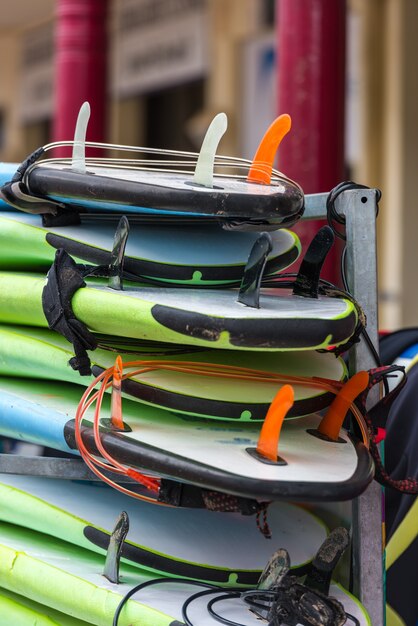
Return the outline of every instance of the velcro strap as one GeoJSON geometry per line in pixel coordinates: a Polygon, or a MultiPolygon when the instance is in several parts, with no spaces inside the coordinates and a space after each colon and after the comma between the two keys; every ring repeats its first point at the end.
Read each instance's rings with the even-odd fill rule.
{"type": "Polygon", "coordinates": [[[178,482],[168,479],[161,479],[159,494],[159,501],[176,507],[203,508],[214,511],[233,512],[239,512],[244,515],[254,515],[264,506],[257,502],[257,501],[232,495],[204,489],[196,486],[178,482]]]}
{"type": "Polygon", "coordinates": [[[29,167],[35,163],[44,154],[45,150],[42,146],[36,150],[21,163],[13,176],[11,181],[5,183],[0,189],[0,196],[5,202],[21,211],[33,214],[40,214],[44,215],[57,216],[54,221],[43,225],[57,225],[55,226],[78,223],[75,211],[68,211],[65,204],[32,194],[24,182],[24,176],[29,167]],[[69,212],[72,218],[64,217],[65,223],[60,223],[62,219],[60,216],[69,212]]]}
{"type": "Polygon", "coordinates": [[[82,273],[73,260],[64,249],[59,249],[56,253],[54,262],[47,275],[47,281],[42,294],[42,307],[49,327],[62,335],[73,345],[75,356],[68,362],[73,369],[79,371],[80,375],[91,375],[91,365],[87,350],[94,350],[97,346],[96,338],[89,331],[84,323],[77,319],[72,309],[71,302],[74,293],[79,289],[86,286],[82,273]]]}

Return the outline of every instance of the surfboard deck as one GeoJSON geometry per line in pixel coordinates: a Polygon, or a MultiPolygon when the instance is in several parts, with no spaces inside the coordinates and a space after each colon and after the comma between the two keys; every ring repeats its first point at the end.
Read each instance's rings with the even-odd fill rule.
{"type": "MultiPolygon", "coordinates": [[[[260,428],[257,423],[239,422],[235,423],[216,421],[176,414],[125,399],[123,403],[123,420],[132,430],[128,433],[114,433],[104,426],[101,435],[103,444],[113,457],[126,464],[182,482],[188,482],[206,488],[260,500],[286,499],[308,501],[350,499],[359,495],[373,478],[374,467],[370,456],[363,444],[350,438],[345,431],[341,431],[341,437],[346,443],[328,442],[311,435],[306,430],[317,428],[321,417],[315,414],[285,423],[280,438],[279,453],[288,465],[270,465],[256,459],[247,450],[257,446],[260,428]]],[[[0,430],[1,434],[65,450],[76,450],[73,419],[80,396],[78,388],[65,383],[3,379],[1,383],[0,406],[0,430]]],[[[83,435],[88,447],[94,450],[92,432],[88,420],[83,427],[83,435]]],[[[105,396],[101,416],[108,417],[110,398],[105,396]]]]}
{"type": "Polygon", "coordinates": [[[317,548],[326,538],[327,530],[320,520],[304,509],[287,503],[274,503],[269,508],[268,521],[273,541],[266,540],[258,530],[254,517],[196,509],[162,507],[128,497],[102,483],[81,482],[27,476],[1,475],[0,480],[0,520],[5,521],[56,537],[83,548],[105,554],[118,513],[126,510],[131,524],[122,552],[123,561],[160,574],[190,578],[221,585],[235,584],[239,586],[255,586],[266,563],[271,555],[271,544],[280,545],[291,553],[294,572],[302,575],[307,565],[313,558],[317,548]]]}
{"type": "MultiPolygon", "coordinates": [[[[271,403],[281,386],[277,381],[263,382],[225,378],[217,378],[160,369],[148,372],[127,381],[123,387],[128,396],[151,405],[187,414],[216,419],[225,419],[251,421],[264,419],[271,403]]],[[[8,375],[66,381],[86,386],[92,381],[89,377],[82,377],[67,364],[73,354],[71,345],[64,337],[53,331],[32,327],[0,325],[0,375],[8,375]]],[[[209,364],[217,364],[296,376],[318,377],[341,381],[346,380],[347,372],[344,361],[330,353],[319,353],[314,351],[281,353],[277,352],[257,353],[220,350],[168,355],[161,354],[159,347],[153,355],[152,348],[147,346],[138,354],[119,352],[124,362],[142,359],[151,362],[160,360],[209,364]]],[[[288,418],[297,417],[323,409],[331,403],[334,395],[309,384],[303,386],[295,385],[295,402],[288,414],[288,418]]],[[[96,375],[114,364],[116,352],[98,348],[90,354],[93,371],[96,375]]]]}
{"type": "MultiPolygon", "coordinates": [[[[259,234],[248,232],[228,232],[213,226],[182,228],[140,225],[133,222],[130,227],[124,259],[124,269],[139,277],[164,283],[202,286],[239,285],[251,250],[259,234]]],[[[78,259],[99,265],[109,264],[114,235],[118,222],[114,220],[100,220],[99,216],[94,219],[85,217],[80,225],[59,227],[44,227],[40,216],[14,212],[2,212],[0,216],[0,270],[19,270],[40,271],[49,269],[54,259],[56,249],[63,248],[70,254],[78,259]]],[[[264,274],[268,276],[284,269],[296,260],[300,253],[300,241],[295,233],[283,229],[271,234],[273,248],[267,261],[264,274]]]]}
{"type": "MultiPolygon", "coordinates": [[[[50,537],[14,526],[1,523],[0,528],[0,585],[14,593],[23,594],[30,599],[97,626],[110,626],[118,604],[127,591],[135,585],[150,579],[149,574],[121,563],[121,584],[116,585],[109,582],[100,574],[105,563],[102,556],[50,537]]],[[[184,601],[200,588],[184,584],[167,583],[142,590],[134,600],[130,599],[122,611],[118,626],[179,626],[181,622],[181,607],[184,601]]],[[[257,626],[260,620],[252,615],[241,600],[237,599],[227,604],[221,613],[227,618],[242,622],[246,626],[257,626]]],[[[357,601],[334,583],[329,593],[344,603],[345,610],[357,617],[362,625],[369,623],[365,611],[357,601]]],[[[197,626],[215,626],[218,622],[207,613],[207,599],[202,598],[190,607],[190,618],[197,626]]]]}
{"type": "MultiPolygon", "coordinates": [[[[72,299],[73,314],[93,331],[114,336],[124,336],[206,347],[242,350],[297,350],[318,349],[340,344],[352,336],[357,325],[357,315],[353,303],[345,299],[320,296],[316,299],[297,296],[284,289],[273,295],[262,290],[259,309],[245,306],[237,301],[237,292],[232,289],[205,290],[158,287],[131,287],[122,291],[111,290],[101,282],[89,280],[87,288],[79,288],[72,299]]],[[[33,274],[0,272],[0,322],[46,327],[47,323],[42,308],[42,293],[46,277],[33,274]]]]}

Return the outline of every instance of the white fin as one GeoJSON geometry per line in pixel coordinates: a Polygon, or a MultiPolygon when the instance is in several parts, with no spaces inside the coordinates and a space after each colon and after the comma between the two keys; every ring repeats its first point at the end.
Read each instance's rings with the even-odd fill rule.
{"type": "Polygon", "coordinates": [[[84,102],[81,107],[78,116],[75,129],[72,157],[72,165],[71,163],[72,170],[82,173],[86,173],[85,152],[85,145],[87,128],[91,110],[88,102],[84,102]]]}
{"type": "Polygon", "coordinates": [[[227,117],[225,113],[219,113],[212,121],[208,129],[204,138],[197,162],[193,179],[195,183],[208,187],[213,187],[214,161],[216,153],[219,143],[227,128],[227,117]]]}

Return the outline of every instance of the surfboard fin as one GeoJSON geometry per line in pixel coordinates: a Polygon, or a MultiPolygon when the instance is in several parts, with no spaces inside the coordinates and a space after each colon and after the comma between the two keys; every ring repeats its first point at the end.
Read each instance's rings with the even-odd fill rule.
{"type": "Polygon", "coordinates": [[[341,556],[348,545],[349,539],[348,532],[343,528],[337,528],[329,536],[319,549],[312,565],[309,569],[307,579],[302,583],[298,577],[291,574],[289,553],[284,549],[277,550],[266,566],[259,580],[257,590],[247,595],[246,599],[254,614],[268,621],[270,626],[279,626],[285,623],[292,626],[299,624],[305,626],[343,626],[346,622],[346,615],[343,605],[333,597],[328,596],[332,573],[341,556]]]}
{"type": "Polygon", "coordinates": [[[275,396],[270,406],[262,426],[256,448],[246,448],[247,452],[261,462],[276,465],[287,465],[286,461],[278,455],[278,447],[281,430],[285,417],[292,406],[294,402],[294,391],[292,385],[284,385],[275,396]]]}
{"type": "Polygon", "coordinates": [[[213,187],[214,163],[217,149],[220,141],[227,129],[227,117],[225,113],[219,113],[213,119],[205,135],[197,161],[193,178],[193,183],[199,185],[211,188],[213,187]]]}
{"type": "Polygon", "coordinates": [[[118,224],[114,237],[109,266],[109,277],[108,286],[115,290],[123,290],[123,270],[125,249],[129,233],[129,222],[126,216],[122,216],[118,224]]]}
{"type": "Polygon", "coordinates": [[[317,233],[311,242],[302,260],[293,288],[293,294],[296,295],[311,298],[318,298],[318,294],[320,274],[322,267],[327,255],[333,244],[335,238],[332,229],[328,226],[323,226],[317,233]]]}
{"type": "Polygon", "coordinates": [[[287,114],[283,114],[276,118],[267,130],[258,147],[247,177],[247,182],[270,185],[271,179],[274,159],[279,146],[283,138],[291,130],[291,117],[287,114]]]}
{"type": "Polygon", "coordinates": [[[109,581],[115,584],[120,584],[119,575],[120,559],[125,539],[129,530],[129,519],[128,514],[124,511],[122,511],[117,520],[114,528],[109,540],[109,543],[106,555],[106,559],[103,574],[109,581]]]}
{"type": "Polygon", "coordinates": [[[86,135],[91,110],[89,102],[84,102],[81,106],[78,115],[75,129],[72,155],[71,170],[81,173],[86,173],[85,151],[86,135]]]}
{"type": "Polygon", "coordinates": [[[349,544],[350,539],[347,529],[343,527],[334,528],[325,540],[318,551],[310,566],[308,574],[305,580],[305,585],[312,589],[328,595],[333,571],[349,544]]]}
{"type": "Polygon", "coordinates": [[[261,283],[264,271],[268,258],[273,246],[271,237],[268,232],[263,232],[255,242],[252,248],[245,268],[238,295],[237,301],[247,306],[255,308],[260,308],[259,301],[261,283]]]}
{"type": "Polygon", "coordinates": [[[287,550],[280,547],[272,556],[265,567],[258,581],[257,589],[264,590],[271,590],[278,587],[281,583],[286,575],[289,573],[291,564],[289,554],[287,550]]]}
{"type": "Polygon", "coordinates": [[[328,441],[345,443],[343,439],[339,438],[339,433],[351,405],[360,394],[368,388],[370,378],[368,371],[360,371],[347,381],[336,396],[321,421],[317,430],[310,429],[306,431],[313,435],[328,441]]]}

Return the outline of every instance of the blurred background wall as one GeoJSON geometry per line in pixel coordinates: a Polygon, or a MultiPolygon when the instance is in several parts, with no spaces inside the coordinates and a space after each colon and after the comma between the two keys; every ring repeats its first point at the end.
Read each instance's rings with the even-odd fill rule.
{"type": "MultiPolygon", "coordinates": [[[[251,158],[261,135],[278,112],[278,77],[280,70],[277,33],[280,20],[280,1],[268,0],[96,0],[98,10],[105,11],[105,57],[106,69],[103,103],[92,101],[92,117],[103,115],[103,141],[190,150],[198,149],[208,124],[214,114],[222,110],[228,114],[229,128],[221,143],[219,152],[251,158]]],[[[416,278],[418,270],[418,39],[416,32],[418,21],[418,2],[414,0],[346,0],[345,178],[382,189],[383,195],[378,223],[379,259],[379,311],[381,328],[392,329],[407,325],[418,325],[418,292],[416,278]]],[[[68,0],[13,0],[0,12],[0,160],[18,162],[37,147],[54,139],[71,139],[71,135],[57,137],[57,106],[65,106],[67,102],[57,100],[58,69],[57,41],[60,12],[68,0]]],[[[81,74],[68,85],[68,99],[77,94],[78,80],[90,80],[94,91],[97,77],[93,74],[81,74]]],[[[100,46],[92,38],[91,53],[98,55],[100,46]]],[[[75,114],[68,116],[68,128],[73,128],[75,114]]],[[[280,161],[280,168],[286,173],[286,162],[280,161]]],[[[312,4],[321,0],[303,0],[312,4]]]]}

